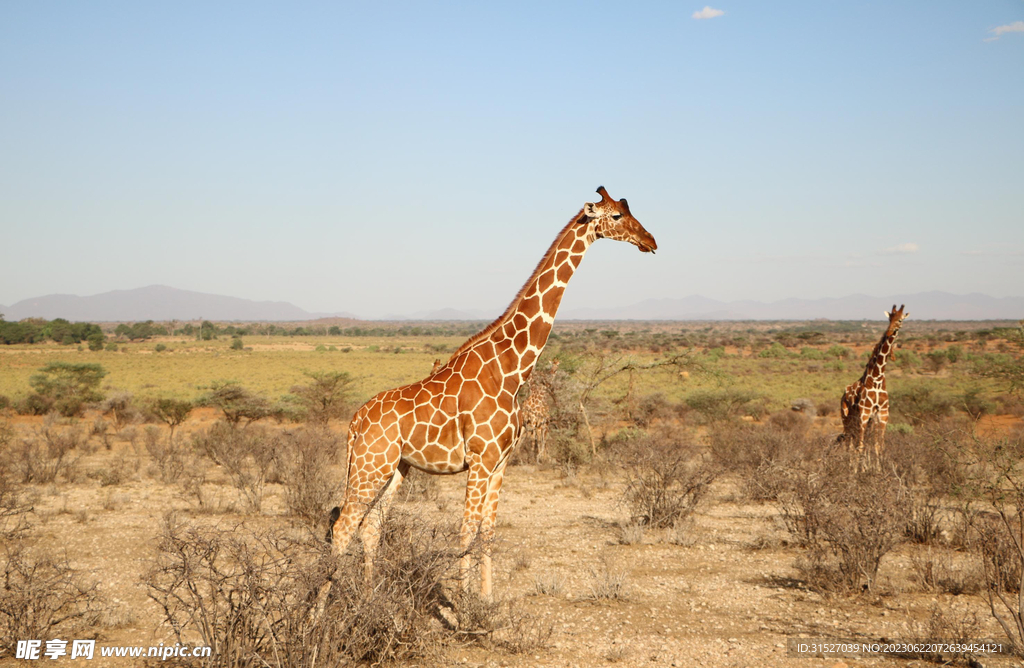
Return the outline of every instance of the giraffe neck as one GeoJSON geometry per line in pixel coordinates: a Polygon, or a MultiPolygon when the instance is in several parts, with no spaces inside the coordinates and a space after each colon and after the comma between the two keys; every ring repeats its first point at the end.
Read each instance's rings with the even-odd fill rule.
{"type": "Polygon", "coordinates": [[[520,375],[520,383],[527,381],[549,337],[556,313],[568,282],[579,265],[586,251],[596,238],[596,232],[581,210],[562,230],[547,251],[527,281],[502,315],[482,331],[472,337],[453,354],[452,359],[486,340],[492,344],[497,355],[506,357],[502,362],[503,371],[508,366],[520,375]]]}
{"type": "Polygon", "coordinates": [[[888,330],[874,349],[867,365],[862,381],[864,385],[881,386],[884,382],[885,365],[893,351],[898,330],[889,335],[888,330]]]}

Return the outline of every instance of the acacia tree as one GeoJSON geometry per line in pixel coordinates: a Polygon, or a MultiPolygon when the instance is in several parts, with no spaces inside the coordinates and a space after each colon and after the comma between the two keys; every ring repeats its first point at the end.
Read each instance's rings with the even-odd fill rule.
{"type": "Polygon", "coordinates": [[[77,364],[65,362],[52,362],[41,368],[40,373],[32,376],[29,382],[40,399],[66,417],[80,415],[85,403],[102,400],[102,394],[98,391],[99,383],[107,373],[99,364],[77,364]]]}
{"type": "Polygon", "coordinates": [[[326,371],[303,373],[311,382],[305,385],[292,386],[291,391],[306,410],[307,419],[311,424],[326,425],[329,420],[345,417],[350,407],[350,399],[353,393],[354,380],[348,372],[326,371]]]}
{"type": "Polygon", "coordinates": [[[591,456],[595,455],[597,445],[593,432],[588,409],[594,392],[600,387],[611,380],[624,374],[628,374],[628,389],[622,400],[628,406],[632,405],[636,376],[658,368],[674,367],[681,370],[702,370],[701,366],[688,351],[648,363],[640,363],[630,356],[610,356],[603,351],[583,353],[582,360],[578,363],[563,364],[563,368],[575,377],[576,391],[576,401],[591,448],[591,456]]]}
{"type": "Polygon", "coordinates": [[[171,398],[163,398],[156,401],[152,404],[152,411],[158,418],[169,426],[170,430],[170,437],[173,441],[173,436],[175,428],[184,422],[188,417],[193,408],[193,404],[186,400],[179,400],[171,398]]]}
{"type": "Polygon", "coordinates": [[[269,416],[272,412],[270,405],[265,398],[253,394],[248,390],[236,383],[230,382],[216,385],[208,398],[208,402],[222,411],[225,418],[232,426],[237,427],[244,419],[249,424],[269,416]]]}

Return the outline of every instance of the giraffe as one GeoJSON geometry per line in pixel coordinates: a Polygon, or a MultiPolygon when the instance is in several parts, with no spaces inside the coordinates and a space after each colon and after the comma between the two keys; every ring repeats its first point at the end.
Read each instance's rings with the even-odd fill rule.
{"type": "Polygon", "coordinates": [[[529,397],[522,403],[520,411],[524,432],[530,432],[538,464],[546,458],[546,440],[550,417],[549,407],[546,395],[552,392],[549,383],[557,371],[559,364],[559,359],[553,360],[545,378],[538,376],[533,378],[529,384],[531,389],[529,397]]]}
{"type": "Polygon", "coordinates": [[[436,374],[440,369],[442,365],[442,361],[440,358],[436,358],[433,363],[431,371],[431,375],[436,374]]]}
{"type": "Polygon", "coordinates": [[[847,387],[841,400],[841,413],[844,430],[836,442],[845,442],[851,449],[855,447],[860,457],[864,460],[864,439],[867,426],[873,418],[878,422],[878,429],[873,445],[876,467],[880,461],[879,457],[884,443],[884,435],[888,420],[889,402],[885,379],[885,364],[889,357],[893,355],[896,337],[903,321],[908,316],[902,304],[898,310],[894,304],[891,311],[885,313],[889,323],[880,341],[874,348],[861,378],[847,387]]]}
{"type": "Polygon", "coordinates": [[[464,588],[468,590],[469,548],[478,537],[483,541],[480,562],[481,595],[490,599],[492,584],[490,549],[499,494],[508,457],[521,436],[522,423],[516,393],[529,378],[546,343],[565,289],[591,243],[600,238],[629,242],[644,252],[655,252],[656,241],[633,216],[625,199],[614,201],[603,187],[597,188],[602,200],[587,204],[565,225],[503,314],[460,346],[441,368],[421,381],[377,394],[354,413],[348,432],[348,480],[343,505],[333,509],[327,536],[335,556],[342,554],[358,530],[364,549],[364,576],[369,585],[373,559],[380,537],[380,523],[410,467],[434,474],[468,473],[460,542],[463,552],[460,567],[464,588]]]}

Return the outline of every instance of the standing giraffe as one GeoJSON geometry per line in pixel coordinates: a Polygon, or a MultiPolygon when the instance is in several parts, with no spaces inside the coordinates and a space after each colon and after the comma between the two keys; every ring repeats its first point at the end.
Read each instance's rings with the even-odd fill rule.
{"type": "Polygon", "coordinates": [[[841,413],[844,429],[838,440],[847,443],[850,448],[855,447],[863,462],[865,430],[873,417],[878,422],[878,430],[873,443],[876,466],[880,461],[880,455],[884,442],[884,435],[888,420],[889,402],[885,379],[885,364],[894,351],[895,340],[902,323],[907,316],[902,304],[898,310],[894,304],[891,311],[884,313],[890,322],[880,341],[874,348],[861,378],[847,387],[841,400],[841,413]]]}
{"type": "Polygon", "coordinates": [[[539,376],[534,377],[530,382],[530,394],[521,406],[520,413],[524,431],[530,433],[533,443],[537,462],[539,463],[546,458],[546,441],[550,417],[549,407],[546,395],[552,392],[550,384],[559,366],[559,360],[555,358],[546,374],[546,379],[539,376]]]}
{"type": "Polygon", "coordinates": [[[469,547],[479,533],[482,539],[481,594],[489,599],[492,586],[489,547],[493,534],[498,497],[507,460],[521,434],[521,422],[516,394],[529,377],[547,341],[563,292],[590,245],[601,237],[632,243],[643,252],[655,252],[656,241],[631,214],[626,199],[615,201],[600,187],[601,202],[585,204],[561,231],[503,315],[463,344],[438,371],[418,382],[375,395],[354,414],[348,433],[348,482],[343,505],[332,510],[328,538],[336,555],[342,554],[358,530],[364,547],[364,576],[369,581],[381,530],[380,523],[411,466],[436,475],[469,471],[460,539],[463,555],[460,566],[464,585],[468,590],[469,547]],[[371,508],[376,509],[372,521],[366,521],[371,508]]]}

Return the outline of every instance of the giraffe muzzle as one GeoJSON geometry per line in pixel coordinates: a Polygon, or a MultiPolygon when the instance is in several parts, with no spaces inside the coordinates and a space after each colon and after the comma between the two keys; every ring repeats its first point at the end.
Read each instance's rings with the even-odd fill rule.
{"type": "Polygon", "coordinates": [[[635,242],[635,244],[641,252],[655,254],[657,248],[657,244],[654,238],[647,233],[646,237],[642,237],[635,242]]]}

